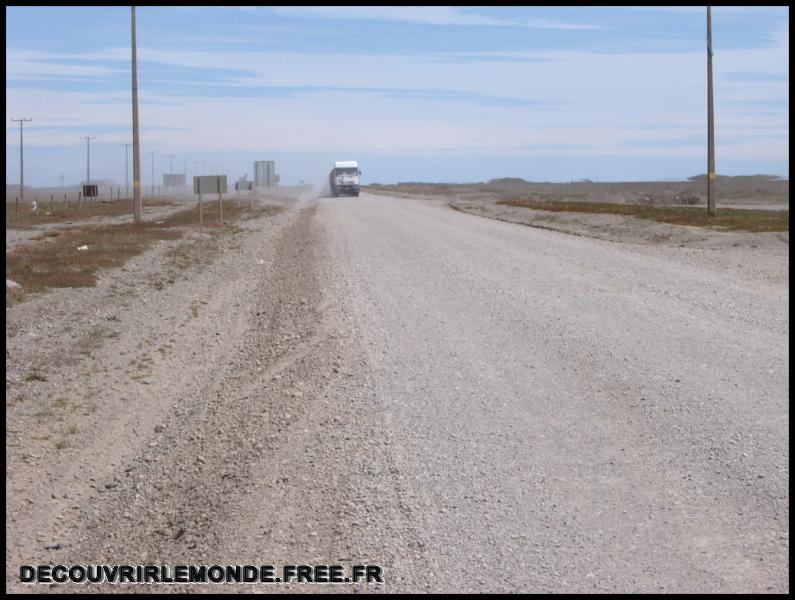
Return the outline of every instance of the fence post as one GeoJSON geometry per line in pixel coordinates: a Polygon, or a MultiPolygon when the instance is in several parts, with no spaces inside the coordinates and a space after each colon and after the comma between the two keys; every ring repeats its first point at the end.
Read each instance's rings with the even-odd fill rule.
{"type": "Polygon", "coordinates": [[[51,194],[51,211],[54,210],[54,196],[55,195],[51,194]]]}
{"type": "Polygon", "coordinates": [[[219,212],[219,223],[223,225],[223,214],[222,199],[222,195],[220,185],[220,177],[218,177],[217,180],[218,190],[219,212]]]}
{"type": "Polygon", "coordinates": [[[18,218],[18,197],[15,197],[15,220],[19,219],[18,218]]]}
{"type": "Polygon", "coordinates": [[[203,225],[203,211],[202,198],[202,194],[200,190],[199,192],[199,208],[200,226],[203,225]]]}
{"type": "Polygon", "coordinates": [[[78,208],[80,208],[82,200],[82,191],[79,191],[78,194],[78,208]]]}
{"type": "Polygon", "coordinates": [[[65,209],[68,209],[68,195],[66,194],[64,194],[64,197],[65,209]]]}

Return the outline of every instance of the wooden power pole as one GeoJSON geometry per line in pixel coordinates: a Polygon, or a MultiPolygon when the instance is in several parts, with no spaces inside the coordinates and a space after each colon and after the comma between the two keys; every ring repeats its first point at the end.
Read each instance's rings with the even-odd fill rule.
{"type": "Polygon", "coordinates": [[[23,118],[17,119],[11,118],[11,121],[18,122],[20,123],[20,195],[24,206],[24,164],[23,141],[23,126],[24,122],[28,122],[32,121],[32,118],[23,118]]]}
{"type": "Polygon", "coordinates": [[[135,7],[133,6],[131,10],[132,44],[132,108],[133,130],[133,153],[134,187],[133,191],[134,199],[134,223],[139,224],[142,218],[141,180],[140,161],[139,121],[138,110],[138,92],[137,69],[136,34],[136,20],[135,7]]]}
{"type": "Polygon", "coordinates": [[[712,45],[711,7],[707,5],[707,72],[708,80],[707,84],[708,96],[708,171],[707,175],[708,197],[708,214],[713,217],[716,213],[716,187],[714,125],[713,92],[712,45]]]}

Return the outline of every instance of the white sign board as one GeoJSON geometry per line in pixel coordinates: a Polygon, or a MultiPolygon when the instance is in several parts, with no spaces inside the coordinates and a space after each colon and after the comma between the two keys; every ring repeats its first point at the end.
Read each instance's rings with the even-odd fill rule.
{"type": "Polygon", "coordinates": [[[185,174],[163,174],[163,183],[165,187],[171,187],[184,186],[186,183],[185,174]]]}
{"type": "Polygon", "coordinates": [[[194,176],[194,194],[202,194],[223,193],[227,193],[227,180],[226,175],[222,175],[218,176],[194,176]]]}

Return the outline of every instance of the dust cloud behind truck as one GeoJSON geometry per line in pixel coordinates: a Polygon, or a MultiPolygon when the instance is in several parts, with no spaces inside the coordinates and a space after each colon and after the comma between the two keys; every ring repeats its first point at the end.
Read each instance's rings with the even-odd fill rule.
{"type": "Polygon", "coordinates": [[[329,183],[331,195],[337,197],[342,195],[359,196],[360,185],[359,180],[360,172],[357,161],[336,161],[333,168],[329,174],[329,183]]]}

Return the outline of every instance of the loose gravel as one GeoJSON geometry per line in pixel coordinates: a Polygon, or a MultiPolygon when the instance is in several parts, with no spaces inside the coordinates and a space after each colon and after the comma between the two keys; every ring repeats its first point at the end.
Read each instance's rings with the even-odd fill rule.
{"type": "MultiPolygon", "coordinates": [[[[487,219],[451,210],[446,204],[363,194],[357,198],[285,201],[284,211],[243,224],[241,232],[214,238],[214,253],[202,261],[203,237],[164,243],[104,275],[95,289],[53,291],[7,309],[7,498],[6,590],[30,590],[17,582],[19,564],[382,564],[384,585],[289,585],[265,591],[788,592],[788,259],[785,246],[663,247],[592,239],[487,219]]],[[[73,586],[56,591],[139,591],[135,588],[73,586]]],[[[211,591],[218,587],[150,587],[160,592],[211,591]]],[[[264,591],[261,587],[234,585],[222,591],[264,591]]]]}

